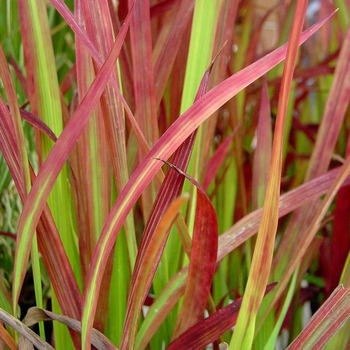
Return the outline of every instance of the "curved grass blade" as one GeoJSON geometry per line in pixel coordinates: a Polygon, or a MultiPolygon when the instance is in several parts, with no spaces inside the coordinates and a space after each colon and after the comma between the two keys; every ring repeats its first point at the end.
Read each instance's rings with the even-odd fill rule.
{"type": "MultiPolygon", "coordinates": [[[[0,46],[0,73],[4,86],[9,106],[9,110],[12,116],[15,127],[13,131],[18,142],[18,153],[19,169],[21,173],[22,181],[25,191],[25,196],[29,191],[31,186],[30,175],[25,139],[16,93],[9,68],[2,48],[0,46]]],[[[36,233],[33,238],[31,249],[31,253],[32,267],[34,283],[35,298],[37,306],[42,306],[43,300],[41,280],[41,275],[37,239],[36,233]]],[[[40,335],[45,341],[45,332],[43,323],[39,324],[40,335]]],[[[1,99],[1,109],[4,110],[3,102],[1,99]]],[[[13,310],[15,316],[16,315],[15,310],[13,310]]]]}
{"type": "Polygon", "coordinates": [[[21,340],[19,344],[19,348],[25,349],[28,345],[27,341],[34,345],[40,350],[44,349],[45,350],[53,350],[54,348],[44,341],[34,332],[29,328],[17,319],[6,312],[2,309],[0,309],[0,320],[5,323],[9,325],[16,330],[19,334],[25,338],[25,339],[21,346],[21,340]]]}
{"type": "Polygon", "coordinates": [[[151,286],[152,281],[164,249],[165,242],[167,238],[167,234],[171,227],[181,207],[187,200],[189,196],[181,196],[176,199],[167,209],[159,223],[150,241],[143,251],[140,250],[141,256],[138,260],[138,264],[133,273],[131,294],[129,294],[128,307],[120,349],[133,349],[135,341],[137,329],[139,313],[146,297],[147,293],[151,286]]]}
{"type": "Polygon", "coordinates": [[[24,109],[20,108],[20,114],[21,118],[37,129],[41,131],[53,141],[56,142],[57,138],[54,132],[49,128],[47,124],[42,121],[42,120],[32,113],[24,109]]]}
{"type": "MultiPolygon", "coordinates": [[[[89,274],[87,287],[84,294],[83,329],[82,335],[84,346],[88,347],[90,343],[88,335],[93,323],[102,276],[101,272],[103,271],[119,230],[132,207],[144,189],[162,166],[153,157],[167,159],[198,126],[214,112],[232,97],[285,58],[287,46],[283,46],[229,78],[210,91],[185,112],[163,135],[130,178],[129,182],[120,194],[107,220],[94,253],[89,274]]],[[[304,41],[326,22],[332,15],[305,31],[300,40],[300,44],[304,41]]]]}
{"type": "MultiPolygon", "coordinates": [[[[184,292],[188,271],[188,265],[181,270],[170,280],[162,293],[150,308],[145,319],[140,328],[137,338],[136,349],[143,350],[159,327],[171,310],[176,304],[184,292]]],[[[339,173],[341,169],[337,168],[316,179],[304,184],[293,190],[281,196],[279,207],[279,217],[286,215],[305,204],[326,193],[339,173]]],[[[219,237],[218,263],[228,254],[238,247],[257,232],[260,222],[262,214],[262,209],[258,209],[253,212],[239,221],[229,230],[219,237]]],[[[344,181],[343,186],[350,184],[350,176],[344,181]]]]}
{"type": "MultiPolygon", "coordinates": [[[[59,315],[44,309],[37,307],[31,307],[28,311],[24,319],[23,318],[23,323],[29,327],[33,326],[37,323],[43,321],[47,321],[54,320],[66,325],[74,331],[81,332],[81,322],[75,319],[65,316],[59,315]]],[[[102,333],[95,329],[93,329],[92,334],[92,343],[97,349],[102,350],[118,350],[102,333]]]]}
{"type": "Polygon", "coordinates": [[[184,299],[177,323],[174,333],[174,337],[177,337],[194,324],[203,318],[205,308],[209,294],[212,281],[215,272],[218,241],[218,225],[215,210],[205,192],[196,180],[173,165],[161,159],[157,159],[162,161],[194,184],[197,188],[197,194],[196,211],[192,245],[189,268],[189,273],[186,285],[184,299]]]}
{"type": "MultiPolygon", "coordinates": [[[[179,337],[172,342],[166,350],[175,350],[184,348],[194,350],[199,350],[204,348],[218,339],[222,335],[229,330],[235,325],[240,307],[241,307],[242,299],[241,297],[230,304],[226,306],[190,328],[179,337]]],[[[276,283],[267,286],[265,293],[269,293],[276,283]]]]}
{"type": "MultiPolygon", "coordinates": [[[[153,239],[153,235],[160,220],[169,205],[181,192],[184,180],[183,176],[177,172],[169,171],[164,180],[154,203],[143,234],[139,252],[139,256],[136,262],[135,270],[139,271],[140,267],[140,262],[144,257],[144,251],[153,239]]],[[[194,131],[175,152],[173,160],[173,164],[179,169],[185,171],[187,168],[193,146],[196,131],[194,131]]],[[[195,100],[197,100],[203,96],[207,92],[209,81],[210,73],[216,58],[215,57],[203,77],[196,96],[195,100]]],[[[138,299],[133,299],[135,293],[138,289],[132,281],[128,306],[132,308],[132,304],[138,299]]],[[[186,242],[186,250],[190,255],[190,250],[191,242],[189,237],[186,242]]],[[[162,255],[169,233],[167,231],[167,237],[163,240],[162,255]]],[[[158,266],[161,256],[160,254],[155,264],[158,266]]],[[[141,298],[143,300],[146,296],[146,292],[141,298]]]]}
{"type": "MultiPolygon", "coordinates": [[[[279,60],[283,59],[284,54],[283,51],[279,51],[266,59],[260,62],[258,66],[262,64],[267,64],[267,66],[262,68],[262,72],[256,72],[257,65],[253,65],[247,70],[243,71],[239,74],[235,76],[235,79],[240,78],[241,80],[244,76],[244,82],[241,87],[235,87],[235,89],[229,89],[229,92],[222,95],[218,93],[223,91],[224,93],[230,82],[232,85],[232,78],[227,81],[220,86],[220,88],[214,90],[215,93],[213,93],[209,96],[214,97],[216,93],[222,97],[214,100],[214,105],[211,101],[212,107],[208,109],[208,114],[204,114],[203,119],[206,117],[221,104],[237,91],[250,82],[255,79],[257,75],[261,74],[267,70],[270,67],[279,62],[279,60]],[[275,58],[270,62],[271,58],[275,58]]],[[[56,150],[58,149],[60,152],[52,152],[51,157],[51,161],[47,163],[46,168],[46,172],[50,174],[51,166],[58,168],[64,163],[65,159],[69,153],[67,149],[63,155],[62,155],[61,151],[57,145],[56,150]],[[54,159],[57,155],[57,153],[61,154],[59,158],[59,163],[56,163],[56,159],[54,159]]],[[[54,177],[47,178],[44,171],[42,174],[40,183],[36,187],[36,191],[39,191],[40,196],[49,188],[54,181],[54,177]],[[45,180],[44,187],[41,187],[43,179],[45,180]]],[[[29,216],[29,221],[33,218],[34,219],[31,224],[33,228],[35,227],[43,205],[40,203],[36,203],[41,205],[38,205],[35,209],[35,215],[32,215],[29,208],[29,204],[27,205],[27,210],[22,217],[22,223],[27,220],[23,219],[26,215],[29,216]]],[[[65,135],[61,140],[60,145],[64,144],[70,140],[74,140],[78,137],[79,133],[73,133],[67,138],[67,134],[71,132],[70,128],[67,128],[67,132],[63,135],[65,135]]],[[[197,103],[195,107],[191,109],[192,113],[196,109],[200,108],[205,107],[205,103],[202,100],[202,103],[197,103]]],[[[189,113],[179,120],[181,121],[175,125],[172,130],[176,129],[181,122],[189,116],[189,113]]],[[[315,30],[315,26],[311,31],[309,30],[307,34],[311,35],[313,30],[315,30]]],[[[17,288],[19,289],[20,282],[17,279],[17,288]]],[[[152,170],[156,173],[156,168],[160,168],[157,166],[152,170]]],[[[93,93],[89,97],[95,98],[93,93]]],[[[37,195],[32,194],[32,199],[37,195]]],[[[26,257],[24,256],[19,259],[26,259],[26,257]]],[[[208,100],[204,100],[207,104],[208,104],[208,100]]],[[[168,156],[171,152],[169,149],[168,156]]],[[[120,200],[124,197],[121,195],[120,200]]],[[[125,190],[123,195],[127,193],[125,190]]],[[[81,113],[81,109],[78,111],[81,113]]],[[[180,139],[179,143],[182,141],[180,139]]],[[[147,160],[150,161],[150,158],[147,160]]],[[[44,202],[46,201],[42,199],[44,202]]]]}
{"type": "Polygon", "coordinates": [[[16,244],[16,249],[14,273],[13,286],[13,303],[14,309],[17,304],[27,262],[29,254],[28,246],[33,236],[33,233],[45,204],[48,196],[61,170],[71,151],[89,119],[92,111],[100,98],[109,79],[110,74],[115,67],[115,63],[126,35],[131,15],[130,12],[123,26],[108,57],[103,66],[97,75],[93,83],[64,130],[44,163],[34,184],[24,205],[18,229],[18,236],[16,244]]]}
{"type": "MultiPolygon", "coordinates": [[[[44,210],[38,225],[38,243],[41,254],[55,292],[62,307],[62,311],[72,317],[80,318],[81,301],[82,299],[76,280],[58,232],[48,207],[46,204],[44,210]],[[61,288],[64,284],[65,288],[61,288]]],[[[14,126],[9,112],[4,103],[0,99],[0,147],[13,178],[22,203],[25,199],[25,191],[23,179],[20,174],[18,156],[16,152],[18,152],[17,148],[18,142],[11,138],[15,135],[13,131],[14,126]]],[[[30,168],[31,174],[31,180],[35,179],[34,171],[30,168]]]]}
{"type": "Polygon", "coordinates": [[[167,316],[183,294],[184,294],[186,281],[188,276],[188,266],[172,277],[160,295],[151,306],[144,321],[143,322],[137,335],[136,344],[136,350],[144,350],[167,316]]]}

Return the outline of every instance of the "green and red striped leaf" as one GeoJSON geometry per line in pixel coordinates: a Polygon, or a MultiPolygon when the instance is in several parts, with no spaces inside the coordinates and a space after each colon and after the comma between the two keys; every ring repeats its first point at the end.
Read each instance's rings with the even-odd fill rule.
{"type": "Polygon", "coordinates": [[[46,161],[44,163],[32,188],[24,205],[19,224],[18,233],[18,238],[16,244],[16,251],[13,287],[13,302],[15,306],[17,303],[28,259],[30,243],[36,226],[46,202],[48,196],[55,182],[71,151],[89,119],[94,108],[102,94],[112,71],[115,67],[116,60],[128,29],[128,24],[132,13],[130,13],[116,40],[110,53],[105,63],[99,72],[84,98],[71,118],[65,129],[57,141],[46,161]]]}
{"type": "Polygon", "coordinates": [[[215,210],[205,192],[196,180],[173,165],[165,161],[163,161],[180,174],[184,176],[197,187],[197,196],[195,221],[190,259],[188,279],[186,285],[183,304],[179,315],[173,337],[179,336],[186,330],[204,317],[204,312],[209,294],[213,276],[215,271],[218,242],[218,225],[215,210]],[[196,294],[196,298],[192,297],[196,294]]]}
{"type": "Polygon", "coordinates": [[[159,263],[167,237],[167,235],[181,207],[187,200],[189,196],[182,196],[174,200],[168,207],[158,224],[152,236],[152,240],[148,244],[140,253],[142,253],[141,257],[137,259],[137,267],[134,271],[132,281],[132,287],[129,295],[127,315],[125,319],[124,330],[120,349],[134,349],[138,320],[140,311],[146,297],[147,293],[151,286],[152,280],[159,263]]]}
{"type": "Polygon", "coordinates": [[[327,343],[345,323],[350,316],[350,287],[346,288],[340,285],[314,315],[306,327],[287,349],[292,350],[296,350],[301,349],[306,350],[311,349],[313,350],[322,349],[327,343]]]}
{"type": "MultiPolygon", "coordinates": [[[[160,325],[164,320],[183,294],[185,289],[185,285],[188,272],[188,265],[175,275],[168,283],[163,292],[159,297],[152,305],[140,329],[137,340],[137,349],[144,349],[160,325]]],[[[279,206],[279,218],[286,215],[329,191],[331,186],[338,175],[341,169],[338,168],[328,172],[324,175],[300,186],[297,188],[281,196],[279,206]]],[[[238,222],[227,231],[219,237],[219,245],[217,262],[219,262],[226,256],[255,234],[258,230],[262,215],[262,207],[249,214],[238,222]]],[[[344,181],[343,186],[350,184],[350,177],[348,176],[344,181]]]]}
{"type": "Polygon", "coordinates": [[[286,61],[283,73],[276,121],[271,160],[262,216],[249,275],[243,298],[242,305],[238,318],[236,327],[230,342],[230,349],[250,349],[254,338],[256,317],[262,300],[269,276],[272,262],[276,231],[277,231],[282,164],[283,139],[289,98],[297,56],[299,46],[298,42],[301,35],[307,6],[307,0],[298,0],[290,36],[286,61]]]}
{"type": "MultiPolygon", "coordinates": [[[[239,311],[242,302],[242,298],[239,298],[228,305],[222,308],[207,318],[196,324],[190,328],[171,343],[167,349],[168,350],[174,350],[184,348],[195,350],[199,350],[204,348],[215,341],[219,339],[219,337],[229,330],[234,326],[235,326],[239,311]]],[[[276,284],[271,284],[267,286],[265,293],[268,293],[276,284]]]]}

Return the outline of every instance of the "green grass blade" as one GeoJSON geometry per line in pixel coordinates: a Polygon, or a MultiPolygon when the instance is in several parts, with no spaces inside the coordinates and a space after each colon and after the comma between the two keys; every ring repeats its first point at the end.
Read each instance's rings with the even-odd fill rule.
{"type": "Polygon", "coordinates": [[[288,50],[282,82],[273,144],[271,162],[268,181],[263,209],[262,219],[259,228],[258,235],[248,280],[236,326],[230,344],[230,349],[251,349],[254,337],[255,329],[256,316],[262,300],[270,272],[278,220],[278,209],[280,193],[284,128],[290,90],[298,49],[298,41],[302,32],[302,28],[307,6],[307,1],[298,1],[289,42],[288,50]]]}

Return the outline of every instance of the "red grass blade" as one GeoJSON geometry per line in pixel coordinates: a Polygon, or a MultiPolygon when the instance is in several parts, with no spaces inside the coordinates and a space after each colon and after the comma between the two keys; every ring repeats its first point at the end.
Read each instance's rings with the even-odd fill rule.
{"type": "MultiPolygon", "coordinates": [[[[334,290],[339,283],[340,277],[350,249],[350,223],[350,186],[345,186],[339,190],[334,211],[334,222],[332,244],[332,250],[330,268],[330,279],[326,285],[329,293],[334,290]]],[[[350,137],[348,140],[348,145],[346,155],[350,156],[350,137]]]]}
{"type": "MultiPolygon", "coordinates": [[[[52,281],[53,287],[62,306],[63,312],[72,317],[80,318],[81,295],[68,259],[60,238],[56,227],[48,207],[45,205],[44,210],[38,225],[38,244],[45,266],[52,281]],[[63,284],[66,288],[60,288],[63,284]]],[[[18,146],[20,143],[17,138],[13,121],[8,109],[0,98],[0,148],[4,156],[16,185],[21,201],[24,202],[26,197],[25,184],[25,177],[20,171],[19,153],[18,146]]],[[[8,71],[8,77],[5,83],[9,84],[11,79],[8,71]]],[[[76,344],[80,344],[78,338],[73,334],[76,344]]],[[[34,173],[31,168],[31,178],[35,179],[34,173]]],[[[12,105],[13,114],[15,114],[16,107],[12,105]]],[[[12,91],[6,84],[7,91],[12,91]]],[[[12,103],[16,100],[12,97],[12,103]]],[[[13,90],[12,96],[15,96],[13,90]]],[[[2,68],[5,68],[3,63],[2,68]]]]}
{"type": "Polygon", "coordinates": [[[187,199],[187,197],[178,197],[167,209],[154,232],[152,239],[144,250],[139,252],[142,252],[142,257],[138,259],[138,267],[134,269],[131,291],[129,295],[128,307],[120,349],[133,349],[137,330],[139,314],[149,289],[150,289],[154,275],[159,263],[167,237],[167,233],[170,229],[173,222],[178,214],[181,207],[187,199]]]}
{"type": "Polygon", "coordinates": [[[344,286],[339,286],[321,307],[314,315],[306,327],[288,348],[289,350],[308,349],[316,350],[318,349],[322,349],[326,344],[346,322],[346,321],[350,316],[350,287],[344,289],[344,286]]]}
{"type": "MultiPolygon", "coordinates": [[[[311,156],[305,180],[307,181],[324,173],[329,166],[333,152],[346,112],[350,99],[350,26],[346,33],[339,57],[330,91],[327,100],[322,119],[317,136],[315,147],[311,156]]],[[[284,260],[293,260],[289,257],[295,253],[290,248],[294,246],[296,242],[304,240],[305,228],[303,223],[310,222],[317,206],[317,202],[303,209],[296,212],[293,216],[292,223],[288,228],[280,247],[274,260],[274,266],[281,266],[280,262],[284,260]]],[[[279,279],[279,274],[283,273],[279,267],[280,271],[275,268],[275,274],[279,279]]]]}
{"type": "MultiPolygon", "coordinates": [[[[152,43],[150,21],[150,14],[149,10],[150,4],[150,0],[138,0],[135,5],[134,14],[131,20],[130,27],[130,31],[132,58],[133,68],[136,114],[137,120],[149,144],[153,145],[158,138],[158,124],[156,107],[152,57],[152,43]]],[[[129,8],[133,5],[133,0],[128,0],[129,8]]]]}
{"type": "MultiPolygon", "coordinates": [[[[316,198],[326,193],[329,189],[338,175],[341,169],[337,168],[316,179],[304,184],[293,190],[281,196],[279,208],[279,217],[286,215],[316,198]]],[[[156,331],[183,294],[184,292],[186,280],[188,272],[188,265],[176,274],[168,283],[159,299],[163,300],[168,291],[172,291],[168,297],[166,302],[158,303],[158,298],[151,307],[158,310],[156,317],[152,319],[151,324],[147,330],[138,341],[138,345],[137,349],[144,349],[156,331]]],[[[223,234],[219,236],[218,263],[227,255],[242,244],[257,232],[260,222],[262,214],[262,208],[251,213],[239,221],[230,229],[223,234]]],[[[350,184],[350,176],[344,180],[343,186],[350,184]]],[[[146,317],[145,321],[149,322],[146,317]]]]}
{"type": "MultiPolygon", "coordinates": [[[[99,69],[102,67],[103,62],[97,50],[89,38],[81,27],[76,21],[75,18],[68,8],[66,4],[61,0],[51,0],[51,2],[62,16],[74,32],[75,34],[82,42],[86,47],[95,61],[99,69]]],[[[136,136],[141,150],[146,154],[150,149],[146,139],[130,109],[119,89],[119,85],[117,81],[113,79],[111,75],[110,80],[118,96],[121,100],[124,106],[126,114],[131,124],[136,136]]]]}
{"type": "Polygon", "coordinates": [[[56,135],[54,133],[42,120],[32,113],[24,109],[20,108],[20,114],[23,119],[31,125],[37,129],[41,131],[46,135],[52,140],[55,142],[57,139],[56,135]]]}
{"type": "MultiPolygon", "coordinates": [[[[153,206],[145,228],[143,233],[132,279],[131,288],[128,301],[128,313],[125,321],[124,334],[124,342],[125,346],[133,346],[134,336],[132,329],[136,328],[136,323],[137,319],[133,317],[133,313],[138,315],[141,306],[146,296],[152,281],[157,267],[160,261],[169,234],[169,230],[165,236],[160,249],[160,253],[154,263],[154,268],[149,278],[148,286],[144,290],[144,294],[137,297],[139,290],[137,286],[137,277],[142,270],[141,265],[145,258],[145,252],[149,250],[149,246],[154,240],[155,228],[160,225],[160,221],[171,202],[180,195],[183,186],[184,178],[180,173],[169,171],[166,176],[162,184],[153,206]],[[135,309],[135,303],[139,303],[141,299],[142,303],[135,309]],[[127,338],[131,338],[131,344],[127,338]]],[[[188,165],[194,142],[196,131],[194,131],[175,152],[173,161],[175,166],[181,170],[185,171],[188,165]]],[[[207,92],[210,74],[213,65],[216,59],[214,59],[202,78],[195,100],[199,99],[207,92]]]]}
{"type": "MultiPolygon", "coordinates": [[[[310,181],[284,194],[280,197],[279,214],[279,218],[284,216],[326,193],[329,189],[341,170],[340,167],[328,172],[324,175],[310,181]]],[[[225,256],[242,244],[256,233],[258,229],[262,214],[262,209],[258,209],[246,216],[238,222],[227,231],[219,237],[218,261],[222,260],[225,256]]],[[[343,186],[350,184],[350,178],[347,178],[344,183],[343,186]]]]}
{"type": "MultiPolygon", "coordinates": [[[[140,0],[135,3],[134,15],[131,20],[130,29],[130,41],[132,61],[133,68],[135,104],[135,113],[136,119],[151,148],[159,138],[158,129],[157,107],[155,97],[155,90],[152,57],[152,42],[150,16],[149,7],[150,9],[150,0],[140,0]]],[[[150,211],[149,203],[154,202],[155,193],[155,189],[151,183],[151,187],[145,188],[141,196],[142,206],[142,210],[144,218],[148,218],[150,211]]],[[[145,157],[141,149],[138,153],[139,162],[145,157]]],[[[128,0],[129,7],[132,5],[134,0],[128,0]]]]}
{"type": "MultiPolygon", "coordinates": [[[[202,321],[194,325],[172,342],[166,350],[175,350],[184,348],[194,350],[199,350],[204,348],[215,341],[219,339],[219,337],[229,330],[235,325],[240,307],[242,302],[242,298],[239,298],[232,303],[219,310],[202,321]]],[[[269,292],[274,287],[276,283],[267,286],[265,294],[269,292]]]]}
{"type": "Polygon", "coordinates": [[[298,42],[301,35],[307,6],[307,0],[298,0],[297,3],[289,41],[287,56],[282,78],[275,130],[269,174],[263,208],[262,218],[260,224],[249,276],[235,330],[231,339],[230,348],[240,348],[249,349],[252,345],[254,337],[256,317],[264,294],[263,293],[267,284],[272,262],[278,221],[278,211],[280,192],[282,165],[283,137],[290,91],[299,47],[298,42]]]}
{"type": "MultiPolygon", "coordinates": [[[[180,0],[180,7],[177,11],[174,21],[171,27],[170,31],[165,40],[158,40],[155,45],[153,59],[155,63],[154,66],[155,88],[156,105],[158,106],[162,97],[175,60],[177,55],[178,50],[182,42],[181,40],[184,34],[192,14],[195,2],[192,0],[180,0]]],[[[160,33],[158,38],[162,38],[160,33]]],[[[173,10],[176,10],[175,6],[173,10]]]]}
{"type": "Polygon", "coordinates": [[[189,268],[189,273],[184,296],[184,299],[173,336],[176,337],[180,335],[190,327],[202,319],[209,294],[213,276],[215,271],[218,242],[218,225],[215,210],[205,192],[196,180],[183,172],[170,163],[165,162],[173,169],[183,175],[197,187],[197,195],[196,212],[191,252],[189,268]],[[196,298],[192,298],[195,294],[196,298]]]}
{"type": "Polygon", "coordinates": [[[122,44],[126,35],[131,15],[131,12],[125,22],[105,63],[99,72],[84,99],[75,112],[47,158],[40,171],[40,175],[36,179],[24,205],[18,229],[18,238],[16,244],[16,250],[14,274],[13,289],[13,304],[17,305],[19,295],[23,280],[26,267],[28,261],[30,244],[36,226],[46,202],[46,200],[61,170],[71,151],[89,119],[91,113],[103,92],[112,71],[115,67],[115,62],[118,56],[122,44]],[[26,253],[20,256],[17,253],[19,249],[23,249],[26,253]],[[44,187],[47,191],[43,191],[44,187]]]}

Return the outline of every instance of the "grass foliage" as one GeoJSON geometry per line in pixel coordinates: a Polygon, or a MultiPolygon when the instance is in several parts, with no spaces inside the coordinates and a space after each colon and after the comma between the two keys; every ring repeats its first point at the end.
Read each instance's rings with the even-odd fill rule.
{"type": "Polygon", "coordinates": [[[307,349],[346,349],[350,347],[350,113],[350,2],[346,0],[273,0],[3,0],[0,7],[0,349],[130,349],[228,349],[232,350],[307,349]]]}

